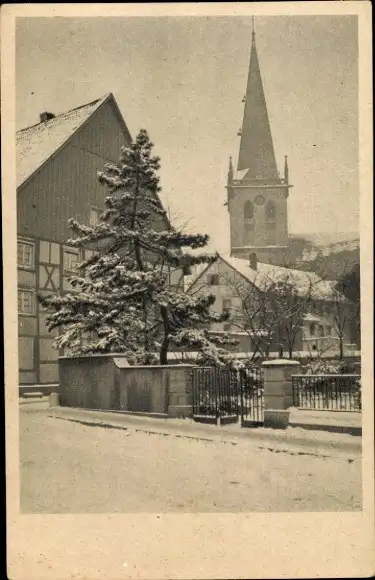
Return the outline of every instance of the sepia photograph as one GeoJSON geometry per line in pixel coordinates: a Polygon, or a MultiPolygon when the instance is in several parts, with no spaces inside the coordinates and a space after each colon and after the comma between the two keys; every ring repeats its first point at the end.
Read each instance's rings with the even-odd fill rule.
{"type": "MultiPolygon", "coordinates": [[[[361,226],[360,26],[358,13],[273,13],[259,3],[246,3],[246,13],[129,15],[21,15],[14,18],[14,167],[16,196],[14,237],[17,304],[16,378],[12,390],[18,418],[18,511],[23,516],[181,514],[361,514],[364,508],[363,465],[363,414],[369,411],[364,390],[374,386],[364,380],[363,253],[367,246],[361,226]]],[[[125,577],[143,577],[140,572],[124,570],[125,577]]]]}

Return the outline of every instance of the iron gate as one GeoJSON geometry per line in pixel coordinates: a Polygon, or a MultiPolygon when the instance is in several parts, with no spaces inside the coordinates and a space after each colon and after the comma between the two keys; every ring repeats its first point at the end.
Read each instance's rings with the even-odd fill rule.
{"type": "Polygon", "coordinates": [[[264,381],[263,370],[262,368],[254,367],[255,368],[240,370],[238,373],[241,385],[241,427],[250,427],[263,425],[264,419],[264,381]]]}
{"type": "Polygon", "coordinates": [[[235,370],[210,367],[199,367],[192,370],[193,393],[193,414],[196,421],[221,425],[240,422],[242,427],[258,426],[263,424],[263,370],[259,368],[235,370]]]}

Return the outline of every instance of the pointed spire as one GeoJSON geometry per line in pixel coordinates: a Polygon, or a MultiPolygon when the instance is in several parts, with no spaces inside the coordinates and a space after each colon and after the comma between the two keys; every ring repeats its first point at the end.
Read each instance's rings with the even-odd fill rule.
{"type": "Polygon", "coordinates": [[[233,181],[233,170],[232,157],[230,157],[229,162],[228,177],[227,181],[228,185],[231,185],[233,181]]]}
{"type": "Polygon", "coordinates": [[[284,179],[287,184],[289,181],[289,174],[288,161],[288,157],[289,156],[285,155],[284,170],[284,179]]]}
{"type": "Polygon", "coordinates": [[[266,104],[259,65],[255,37],[254,20],[253,18],[252,41],[251,52],[246,94],[238,163],[238,170],[248,169],[247,178],[278,178],[278,174],[266,104]]]}

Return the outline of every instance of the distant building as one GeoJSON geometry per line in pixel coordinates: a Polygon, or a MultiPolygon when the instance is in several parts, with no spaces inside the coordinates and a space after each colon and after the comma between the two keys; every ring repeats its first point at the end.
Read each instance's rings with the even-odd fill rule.
{"type": "Polygon", "coordinates": [[[360,238],[345,240],[343,241],[333,242],[321,248],[321,255],[326,256],[337,253],[346,251],[351,252],[358,250],[359,252],[360,242],[360,238]]]}
{"type": "MultiPolygon", "coordinates": [[[[277,303],[277,282],[289,281],[294,294],[309,303],[296,331],[293,349],[295,353],[313,354],[330,352],[336,355],[339,351],[340,333],[345,353],[356,347],[351,344],[350,326],[349,321],[352,314],[352,306],[342,295],[335,293],[332,282],[322,280],[316,273],[286,268],[279,266],[219,254],[217,261],[203,268],[194,276],[190,277],[187,292],[207,294],[213,294],[216,298],[213,308],[218,313],[229,312],[229,318],[226,322],[211,324],[212,333],[227,331],[238,339],[238,344],[234,350],[251,354],[257,347],[261,336],[270,332],[275,334],[275,327],[269,328],[267,317],[273,310],[272,302],[277,303]],[[338,322],[342,324],[338,334],[338,322]],[[336,319],[340,313],[340,321],[336,319]],[[339,300],[339,312],[337,301],[339,300]]],[[[286,355],[289,350],[285,334],[270,343],[270,355],[281,350],[286,355]]]]}

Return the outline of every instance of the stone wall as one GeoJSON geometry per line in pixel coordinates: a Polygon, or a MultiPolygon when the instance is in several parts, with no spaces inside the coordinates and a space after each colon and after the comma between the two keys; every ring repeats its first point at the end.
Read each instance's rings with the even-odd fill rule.
{"type": "Polygon", "coordinates": [[[175,417],[192,415],[192,388],[191,365],[145,366],[129,366],[124,355],[110,354],[112,355],[91,355],[76,357],[60,357],[59,362],[60,376],[58,392],[61,406],[76,407],[91,409],[113,410],[153,414],[159,414],[175,417]]]}

